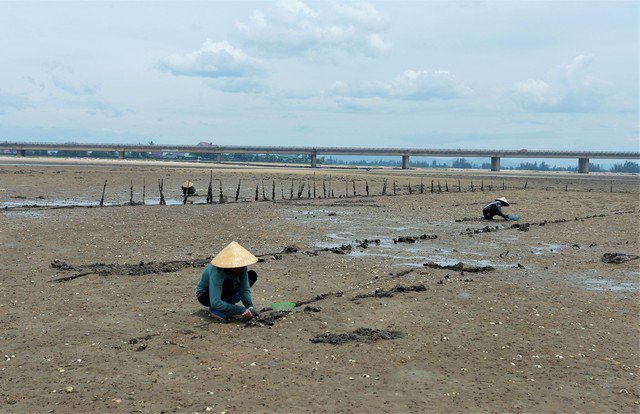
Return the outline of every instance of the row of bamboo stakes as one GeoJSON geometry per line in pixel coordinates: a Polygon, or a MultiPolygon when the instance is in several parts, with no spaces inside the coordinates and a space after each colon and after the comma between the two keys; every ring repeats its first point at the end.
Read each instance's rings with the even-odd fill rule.
{"type": "MultiPolygon", "coordinates": [[[[331,175],[328,180],[322,180],[322,193],[318,190],[315,174],[310,184],[308,180],[291,180],[290,186],[286,189],[281,179],[279,188],[281,200],[293,200],[294,196],[298,199],[304,198],[306,188],[306,198],[336,198],[331,175]],[[297,189],[295,183],[297,181],[297,189]]],[[[276,180],[272,180],[270,199],[268,196],[263,178],[255,187],[254,201],[276,201],[276,180]]],[[[431,180],[429,193],[449,192],[453,191],[462,192],[461,180],[457,179],[457,186],[450,187],[446,178],[443,187],[440,180],[431,180]]],[[[351,180],[345,179],[345,194],[337,197],[358,197],[356,182],[361,180],[351,180]],[[349,186],[351,182],[351,196],[349,186]]],[[[392,182],[392,193],[387,192],[388,179],[384,179],[380,196],[397,195],[402,189],[394,179],[392,182]]],[[[142,202],[137,204],[134,200],[134,193],[133,182],[131,180],[129,205],[145,204],[146,190],[146,182],[143,178],[142,202]]],[[[415,191],[410,182],[406,187],[409,195],[416,193],[423,194],[427,190],[422,177],[420,183],[415,191]]],[[[213,184],[214,180],[212,171],[207,191],[206,204],[214,204],[213,184]]],[[[159,205],[166,205],[164,194],[164,179],[158,179],[159,205]]],[[[219,184],[219,190],[217,200],[219,204],[226,203],[227,199],[223,192],[222,180],[216,180],[219,184]]],[[[469,191],[485,191],[484,180],[481,180],[480,186],[476,187],[471,179],[469,191]]],[[[239,178],[235,193],[234,202],[239,202],[242,182],[239,178]]],[[[105,179],[99,206],[103,206],[107,184],[105,179]]],[[[368,180],[365,180],[365,196],[372,196],[368,180]]],[[[491,183],[486,186],[488,191],[493,191],[495,186],[491,183]]],[[[183,204],[187,204],[189,195],[184,195],[183,204]]],[[[506,190],[505,181],[502,180],[501,190],[506,190]]],[[[527,180],[521,190],[526,190],[528,186],[527,180]]],[[[611,183],[609,192],[613,192],[613,181],[611,183]]],[[[568,184],[565,184],[565,191],[569,191],[568,184]]]]}

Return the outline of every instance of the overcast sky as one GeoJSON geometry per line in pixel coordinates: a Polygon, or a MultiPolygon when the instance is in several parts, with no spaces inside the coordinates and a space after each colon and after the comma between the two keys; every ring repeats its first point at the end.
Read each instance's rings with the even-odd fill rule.
{"type": "Polygon", "coordinates": [[[556,2],[486,1],[420,1],[324,2],[285,0],[274,2],[14,2],[0,2],[0,140],[195,144],[204,140],[219,144],[452,148],[501,148],[617,150],[639,150],[638,35],[639,3],[635,1],[560,1],[556,2]]]}

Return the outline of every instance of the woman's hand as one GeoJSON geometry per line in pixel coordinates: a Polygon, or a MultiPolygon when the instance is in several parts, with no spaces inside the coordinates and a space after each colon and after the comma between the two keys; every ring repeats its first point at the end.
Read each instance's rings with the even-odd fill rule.
{"type": "Polygon", "coordinates": [[[248,320],[252,319],[254,315],[252,313],[250,309],[246,309],[244,313],[242,315],[243,318],[248,320]]]}

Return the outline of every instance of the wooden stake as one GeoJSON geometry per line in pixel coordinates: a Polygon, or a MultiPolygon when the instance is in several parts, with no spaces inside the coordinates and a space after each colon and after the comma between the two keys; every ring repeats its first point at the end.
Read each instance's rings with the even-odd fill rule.
{"type": "Polygon", "coordinates": [[[423,177],[421,177],[420,188],[420,194],[423,194],[424,192],[424,186],[423,177]]]}
{"type": "Polygon", "coordinates": [[[276,189],[275,180],[273,180],[272,183],[272,201],[275,201],[275,197],[276,189]]]}
{"type": "Polygon", "coordinates": [[[409,180],[408,186],[408,190],[410,195],[413,193],[410,181],[409,180]]]}
{"type": "Polygon", "coordinates": [[[293,199],[294,189],[294,182],[292,178],[291,183],[290,194],[290,198],[288,199],[292,200],[293,199]]]}
{"type": "Polygon", "coordinates": [[[166,205],[166,203],[163,192],[163,179],[158,179],[159,191],[160,196],[159,203],[161,205],[166,205]]]}
{"type": "Polygon", "coordinates": [[[434,180],[431,180],[431,188],[430,190],[432,194],[434,191],[434,180]]]}
{"type": "Polygon", "coordinates": [[[103,186],[102,195],[100,201],[100,207],[102,207],[104,203],[105,192],[107,183],[107,181],[106,179],[103,186]]]}
{"type": "Polygon", "coordinates": [[[352,180],[353,191],[353,195],[354,197],[357,196],[356,188],[356,184],[355,180],[356,179],[352,180]]]}
{"type": "Polygon", "coordinates": [[[134,204],[133,195],[133,182],[131,179],[130,194],[130,199],[129,204],[132,205],[134,204]]]}
{"type": "Polygon", "coordinates": [[[439,179],[437,183],[438,187],[438,193],[441,193],[442,191],[441,185],[439,179]]]}
{"type": "Polygon", "coordinates": [[[475,189],[472,179],[471,182],[470,187],[472,193],[473,191],[474,193],[475,189]]]}
{"type": "Polygon", "coordinates": [[[449,192],[448,181],[449,180],[445,180],[445,191],[448,192],[449,192]]]}
{"type": "Polygon", "coordinates": [[[396,182],[394,179],[393,184],[393,194],[396,195],[397,195],[397,189],[396,182]]]}
{"type": "Polygon", "coordinates": [[[461,192],[461,184],[459,179],[458,182],[458,192],[461,192]]]}
{"type": "Polygon", "coordinates": [[[323,198],[327,199],[327,192],[325,180],[323,178],[323,183],[322,181],[323,187],[323,198]]]}
{"type": "Polygon", "coordinates": [[[211,204],[213,203],[212,186],[212,171],[210,171],[210,179],[208,187],[206,204],[211,204]]]}
{"type": "Polygon", "coordinates": [[[225,202],[224,198],[223,191],[222,181],[220,179],[219,181],[219,203],[221,204],[225,202]]]}
{"type": "Polygon", "coordinates": [[[504,192],[505,188],[505,182],[503,179],[502,184],[502,189],[504,192]]]}
{"type": "Polygon", "coordinates": [[[316,196],[316,175],[314,171],[313,178],[313,197],[315,200],[316,196]]]}
{"type": "Polygon", "coordinates": [[[480,190],[483,191],[484,191],[484,187],[483,178],[481,181],[481,186],[480,190]]]}
{"type": "Polygon", "coordinates": [[[527,189],[528,181],[528,179],[525,183],[524,188],[523,186],[523,190],[526,190],[527,189]]]}
{"type": "Polygon", "coordinates": [[[265,192],[265,188],[264,181],[265,180],[261,179],[262,185],[262,197],[263,201],[267,201],[267,198],[265,192]]]}
{"type": "Polygon", "coordinates": [[[258,201],[259,193],[259,183],[257,183],[256,186],[255,192],[255,196],[254,201],[258,201]]]}
{"type": "Polygon", "coordinates": [[[144,177],[143,178],[143,187],[142,198],[142,202],[143,206],[145,204],[146,192],[146,181],[144,177]]]}
{"type": "Polygon", "coordinates": [[[241,184],[241,179],[239,179],[237,188],[235,196],[235,202],[237,203],[239,199],[241,184]]]}
{"type": "Polygon", "coordinates": [[[382,195],[386,195],[387,189],[387,180],[385,177],[383,184],[382,192],[381,193],[382,195]]]}
{"type": "Polygon", "coordinates": [[[369,181],[365,180],[365,186],[366,196],[369,196],[370,195],[369,191],[369,187],[368,182],[369,181]]]}

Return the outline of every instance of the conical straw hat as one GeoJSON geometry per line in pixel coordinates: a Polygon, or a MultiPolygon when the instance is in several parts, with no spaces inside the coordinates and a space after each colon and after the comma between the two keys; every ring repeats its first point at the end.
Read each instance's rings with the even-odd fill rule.
{"type": "Polygon", "coordinates": [[[212,259],[211,264],[219,268],[237,268],[247,266],[255,263],[258,261],[257,257],[252,254],[235,241],[233,241],[222,250],[212,259]]]}
{"type": "Polygon", "coordinates": [[[189,188],[193,186],[193,183],[191,181],[187,180],[182,184],[182,187],[189,188]]]}
{"type": "Polygon", "coordinates": [[[506,198],[504,197],[499,198],[495,199],[495,201],[501,201],[505,206],[509,206],[510,205],[506,198]]]}

